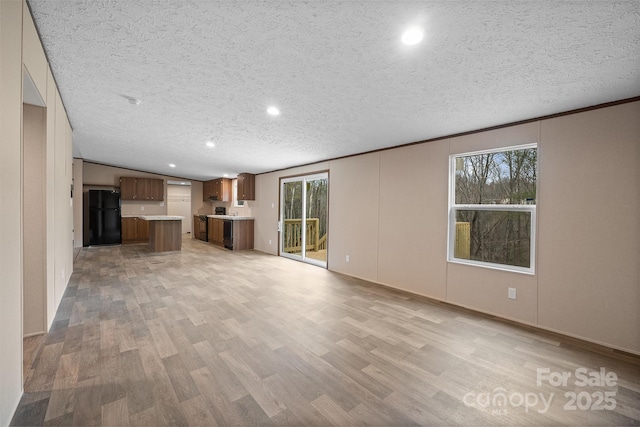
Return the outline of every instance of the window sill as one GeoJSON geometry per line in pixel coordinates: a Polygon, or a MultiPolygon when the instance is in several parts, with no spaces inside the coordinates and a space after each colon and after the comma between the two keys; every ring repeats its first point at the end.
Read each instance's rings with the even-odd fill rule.
{"type": "Polygon", "coordinates": [[[535,268],[529,268],[490,263],[485,262],[468,260],[455,258],[451,258],[446,261],[449,263],[490,269],[513,273],[524,274],[532,276],[535,276],[535,268]]]}

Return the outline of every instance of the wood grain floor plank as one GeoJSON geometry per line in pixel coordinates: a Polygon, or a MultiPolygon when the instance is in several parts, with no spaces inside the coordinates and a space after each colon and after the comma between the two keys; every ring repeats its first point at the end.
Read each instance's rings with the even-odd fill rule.
{"type": "Polygon", "coordinates": [[[220,357],[224,360],[236,377],[241,381],[245,388],[252,396],[268,417],[272,417],[287,409],[285,405],[274,396],[268,388],[264,386],[262,380],[247,364],[243,362],[237,354],[231,351],[220,353],[220,357]]]}
{"type": "Polygon", "coordinates": [[[214,427],[219,425],[216,420],[208,409],[209,405],[206,398],[202,395],[198,395],[190,399],[181,402],[181,407],[189,426],[214,427]]]}
{"type": "Polygon", "coordinates": [[[56,344],[44,345],[42,346],[39,354],[34,362],[29,376],[25,384],[25,392],[52,391],[54,381],[57,374],[57,369],[64,347],[64,343],[54,343],[56,344]]]}
{"type": "Polygon", "coordinates": [[[340,406],[328,396],[324,394],[311,402],[312,406],[317,409],[319,413],[327,419],[330,423],[332,425],[340,426],[355,425],[356,421],[340,406]]]}
{"type": "Polygon", "coordinates": [[[150,386],[151,384],[147,381],[143,364],[139,350],[136,349],[121,353],[119,358],[117,379],[119,387],[125,391],[127,398],[127,403],[130,414],[135,414],[143,411],[151,407],[155,404],[154,390],[150,386]]]}
{"type": "Polygon", "coordinates": [[[79,361],[78,378],[81,381],[95,377],[100,375],[101,368],[99,359],[100,355],[100,339],[96,338],[82,342],[79,361]]]}
{"type": "Polygon", "coordinates": [[[309,400],[300,393],[300,389],[290,382],[284,379],[279,374],[276,374],[263,380],[265,385],[277,399],[281,400],[286,406],[303,425],[329,425],[329,421],[313,406],[309,400]]]}
{"type": "Polygon", "coordinates": [[[190,376],[188,371],[179,355],[174,355],[162,359],[162,362],[173,387],[176,396],[180,402],[191,399],[199,394],[197,387],[190,376]]]}
{"type": "Polygon", "coordinates": [[[217,379],[207,367],[190,372],[190,374],[207,403],[208,408],[218,425],[242,425],[244,421],[242,415],[222,391],[217,379]]]}
{"type": "Polygon", "coordinates": [[[172,340],[171,339],[165,328],[164,323],[161,319],[155,318],[146,322],[156,347],[161,358],[172,356],[178,353],[172,340]]]}
{"type": "MultiPolygon", "coordinates": [[[[158,417],[155,406],[135,414],[131,414],[131,411],[129,410],[130,416],[129,414],[130,426],[151,427],[155,427],[163,425],[161,421],[158,417]]],[[[107,426],[106,423],[102,425],[107,426]]]]}
{"type": "Polygon", "coordinates": [[[216,378],[216,382],[219,384],[220,390],[226,397],[230,401],[234,401],[248,394],[248,392],[241,382],[239,378],[237,378],[220,357],[218,353],[213,348],[207,340],[196,344],[194,346],[204,361],[211,374],[216,378]]]}
{"type": "Polygon", "coordinates": [[[102,423],[102,398],[101,377],[93,377],[77,383],[76,393],[74,394],[73,415],[73,424],[79,426],[100,426],[102,423]]]}
{"type": "Polygon", "coordinates": [[[128,427],[131,425],[129,416],[129,412],[126,398],[122,398],[108,403],[101,406],[101,425],[105,426],[124,427],[128,427]]]}

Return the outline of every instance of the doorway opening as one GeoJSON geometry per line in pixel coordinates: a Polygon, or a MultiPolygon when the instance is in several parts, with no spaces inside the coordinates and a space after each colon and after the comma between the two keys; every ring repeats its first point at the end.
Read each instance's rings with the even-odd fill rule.
{"type": "Polygon", "coordinates": [[[191,181],[177,181],[167,180],[167,215],[172,216],[182,216],[186,219],[182,221],[182,235],[192,233],[192,222],[190,221],[192,209],[191,208],[191,181]]]}
{"type": "Polygon", "coordinates": [[[281,256],[305,262],[327,268],[328,232],[328,200],[329,182],[328,171],[309,175],[284,178],[280,180],[280,218],[279,227],[280,231],[279,246],[281,256]]]}
{"type": "Polygon", "coordinates": [[[23,186],[22,211],[24,228],[22,238],[23,263],[22,302],[23,363],[23,384],[27,377],[31,364],[38,352],[47,331],[47,284],[48,276],[51,271],[46,268],[51,258],[47,253],[47,179],[46,175],[47,141],[47,108],[44,100],[25,67],[23,71],[22,142],[22,175],[23,186]]]}

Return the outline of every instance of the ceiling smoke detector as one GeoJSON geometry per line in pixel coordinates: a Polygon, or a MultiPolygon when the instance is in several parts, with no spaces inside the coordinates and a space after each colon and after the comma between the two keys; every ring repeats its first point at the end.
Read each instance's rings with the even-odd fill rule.
{"type": "Polygon", "coordinates": [[[133,105],[139,105],[141,104],[141,100],[127,95],[122,95],[123,98],[127,99],[128,102],[133,105]]]}

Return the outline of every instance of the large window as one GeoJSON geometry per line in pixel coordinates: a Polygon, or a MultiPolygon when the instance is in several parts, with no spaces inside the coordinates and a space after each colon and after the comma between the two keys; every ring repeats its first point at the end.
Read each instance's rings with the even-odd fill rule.
{"type": "Polygon", "coordinates": [[[536,184],[537,180],[537,146],[533,144],[497,150],[450,155],[449,235],[448,256],[449,261],[534,274],[535,263],[536,184]]]}

